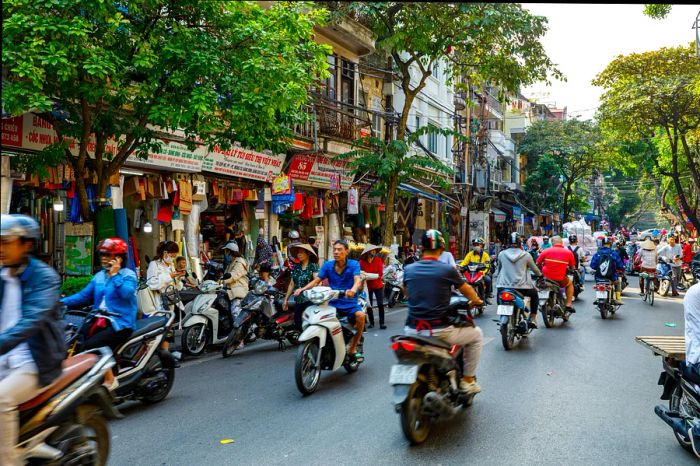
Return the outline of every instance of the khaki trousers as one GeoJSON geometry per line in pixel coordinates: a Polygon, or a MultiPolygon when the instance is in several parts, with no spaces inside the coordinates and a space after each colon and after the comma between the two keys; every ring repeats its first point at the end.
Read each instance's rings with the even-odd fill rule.
{"type": "Polygon", "coordinates": [[[18,442],[19,430],[19,415],[17,406],[37,396],[42,390],[38,384],[38,375],[33,367],[24,366],[16,369],[5,378],[0,381],[0,465],[7,466],[19,466],[23,464],[16,446],[18,442]]]}

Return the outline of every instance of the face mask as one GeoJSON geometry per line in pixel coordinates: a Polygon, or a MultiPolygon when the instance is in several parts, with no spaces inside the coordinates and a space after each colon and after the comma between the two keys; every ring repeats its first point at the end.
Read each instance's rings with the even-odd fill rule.
{"type": "Polygon", "coordinates": [[[163,259],[166,264],[172,264],[173,262],[173,257],[171,256],[165,256],[163,259]]]}
{"type": "Polygon", "coordinates": [[[475,248],[474,246],[474,252],[481,252],[482,248],[480,246],[476,246],[475,248]]]}

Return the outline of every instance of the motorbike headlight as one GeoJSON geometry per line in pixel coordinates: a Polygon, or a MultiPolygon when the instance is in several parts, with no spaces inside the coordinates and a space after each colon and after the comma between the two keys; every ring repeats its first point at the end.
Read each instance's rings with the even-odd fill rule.
{"type": "Polygon", "coordinates": [[[255,294],[261,295],[265,293],[268,289],[268,285],[265,281],[261,280],[255,285],[254,290],[255,294]]]}
{"type": "Polygon", "coordinates": [[[261,298],[254,301],[248,305],[247,310],[255,311],[256,310],[260,309],[261,306],[263,302],[263,299],[261,298]]]}

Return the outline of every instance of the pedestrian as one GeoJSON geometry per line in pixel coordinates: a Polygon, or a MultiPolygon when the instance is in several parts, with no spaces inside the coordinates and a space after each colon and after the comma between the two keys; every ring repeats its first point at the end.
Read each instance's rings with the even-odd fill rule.
{"type": "Polygon", "coordinates": [[[234,238],[241,254],[245,258],[246,256],[248,243],[246,239],[245,232],[240,224],[239,224],[235,230],[234,238]]]}
{"type": "Polygon", "coordinates": [[[682,250],[682,259],[683,263],[688,265],[691,263],[693,254],[693,244],[696,240],[693,238],[689,238],[683,243],[682,250]]]}
{"type": "Polygon", "coordinates": [[[254,269],[258,270],[261,279],[267,282],[271,273],[274,262],[274,253],[271,247],[264,237],[264,229],[260,228],[257,240],[255,255],[253,265],[254,269]]]}
{"type": "MultiPolygon", "coordinates": [[[[317,277],[319,268],[317,263],[311,261],[312,257],[317,256],[310,244],[295,243],[288,247],[288,256],[297,258],[298,262],[292,263],[291,274],[291,278],[286,293],[283,304],[283,310],[287,311],[289,308],[289,299],[296,289],[302,288],[317,277]]],[[[297,330],[302,331],[302,317],[305,310],[313,303],[302,293],[294,296],[294,320],[297,330]]]]}
{"type": "Polygon", "coordinates": [[[377,256],[377,252],[381,251],[382,247],[369,244],[367,244],[360,256],[360,267],[363,272],[377,274],[379,278],[372,280],[367,280],[366,284],[369,297],[370,305],[367,310],[369,320],[369,324],[367,328],[373,328],[375,320],[373,308],[375,297],[379,311],[379,321],[380,329],[386,329],[384,322],[385,313],[384,310],[384,285],[382,280],[384,271],[383,268],[383,260],[377,256]]]}
{"type": "Polygon", "coordinates": [[[175,260],[175,270],[178,272],[184,272],[184,275],[181,276],[180,279],[184,287],[191,288],[197,288],[197,283],[191,275],[186,269],[186,258],[182,256],[178,256],[175,260]]]}
{"type": "Polygon", "coordinates": [[[235,235],[235,232],[234,227],[235,221],[233,217],[229,217],[225,220],[224,243],[225,244],[234,239],[235,235]]]}
{"type": "MultiPolygon", "coordinates": [[[[638,256],[641,261],[641,269],[640,274],[645,272],[653,276],[656,274],[656,269],[658,262],[658,254],[654,242],[647,238],[642,244],[638,256]]],[[[640,288],[640,296],[644,296],[645,292],[644,286],[646,281],[640,276],[639,284],[640,288]]]]}

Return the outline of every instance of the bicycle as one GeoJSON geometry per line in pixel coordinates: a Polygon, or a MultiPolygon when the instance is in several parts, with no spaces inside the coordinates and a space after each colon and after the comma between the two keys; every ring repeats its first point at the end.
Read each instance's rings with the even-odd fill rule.
{"type": "Polygon", "coordinates": [[[647,272],[641,272],[640,277],[644,280],[645,288],[643,299],[645,302],[649,302],[650,305],[653,306],[655,293],[654,286],[654,282],[655,274],[651,274],[647,272]]]}

